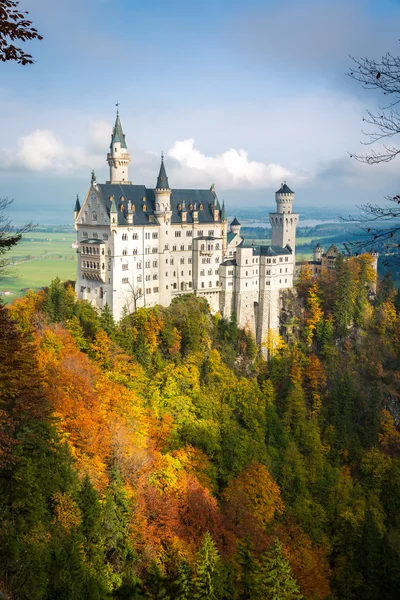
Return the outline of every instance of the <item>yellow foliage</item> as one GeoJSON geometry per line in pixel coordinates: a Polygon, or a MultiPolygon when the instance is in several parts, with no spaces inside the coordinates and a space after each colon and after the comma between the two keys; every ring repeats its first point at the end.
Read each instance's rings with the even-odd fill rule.
{"type": "Polygon", "coordinates": [[[272,329],[268,329],[267,335],[262,344],[262,348],[266,349],[269,357],[273,357],[280,354],[284,354],[288,347],[287,343],[283,339],[277,330],[272,329]]]}
{"type": "Polygon", "coordinates": [[[54,509],[54,523],[60,526],[67,536],[72,529],[78,527],[81,520],[81,516],[79,508],[75,502],[68,493],[57,492],[53,495],[54,509]]]}

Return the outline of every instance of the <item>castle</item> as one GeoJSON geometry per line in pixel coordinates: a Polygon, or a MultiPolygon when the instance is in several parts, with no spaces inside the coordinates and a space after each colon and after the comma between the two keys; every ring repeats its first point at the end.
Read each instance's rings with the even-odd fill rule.
{"type": "Polygon", "coordinates": [[[155,189],[131,183],[128,173],[130,158],[118,110],[107,158],[111,177],[105,184],[97,183],[93,172],[91,185],[81,207],[77,197],[74,214],[77,233],[78,255],[76,290],[78,297],[101,309],[108,303],[115,319],[119,320],[125,309],[131,312],[141,307],[168,306],[175,297],[189,293],[206,298],[212,311],[229,320],[235,313],[238,326],[250,328],[260,345],[270,330],[279,330],[280,291],[293,287],[295,260],[295,238],[299,215],[292,212],[294,193],[284,182],[275,194],[277,209],[270,216],[273,237],[269,246],[248,244],[240,235],[240,224],[236,218],[228,225],[224,203],[220,205],[214,186],[207,190],[187,189],[170,189],[163,155],[155,189]]]}

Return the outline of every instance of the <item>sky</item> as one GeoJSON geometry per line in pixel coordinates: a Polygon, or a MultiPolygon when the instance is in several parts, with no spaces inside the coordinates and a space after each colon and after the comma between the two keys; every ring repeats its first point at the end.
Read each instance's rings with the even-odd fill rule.
{"type": "Polygon", "coordinates": [[[350,154],[365,151],[362,120],[367,110],[375,110],[383,100],[375,91],[367,91],[345,75],[352,65],[351,56],[380,59],[385,52],[399,53],[400,0],[202,0],[198,2],[191,0],[19,0],[44,39],[23,45],[36,59],[32,67],[0,62],[0,197],[14,198],[11,215],[14,222],[71,223],[76,195],[83,199],[89,187],[91,169],[95,170],[99,183],[108,179],[107,155],[117,102],[131,158],[129,176],[133,183],[155,187],[162,150],[171,187],[209,188],[214,182],[219,199],[225,201],[230,216],[237,206],[273,206],[275,192],[285,179],[295,193],[296,208],[301,212],[301,206],[336,207],[342,211],[367,202],[382,203],[385,195],[399,193],[398,165],[395,161],[387,165],[365,166],[350,158],[350,154]]]}

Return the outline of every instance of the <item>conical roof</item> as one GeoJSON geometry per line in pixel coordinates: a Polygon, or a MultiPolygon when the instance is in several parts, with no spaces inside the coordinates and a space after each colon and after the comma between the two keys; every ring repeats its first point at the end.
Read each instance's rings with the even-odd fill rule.
{"type": "Polygon", "coordinates": [[[125,139],[125,136],[123,132],[118,109],[117,112],[115,124],[113,130],[111,144],[117,142],[121,143],[121,147],[126,149],[127,147],[125,139]]]}
{"type": "Polygon", "coordinates": [[[286,182],[285,182],[281,184],[281,188],[275,193],[289,193],[293,194],[294,192],[287,186],[286,182]]]}
{"type": "Polygon", "coordinates": [[[165,189],[169,190],[170,189],[168,179],[165,168],[163,155],[162,153],[159,175],[158,174],[156,189],[165,189]]]}
{"type": "Polygon", "coordinates": [[[221,213],[221,221],[226,221],[227,219],[225,207],[224,200],[223,203],[221,213]]]}
{"type": "Polygon", "coordinates": [[[241,225],[237,218],[235,217],[231,223],[230,225],[232,226],[232,225],[236,226],[234,225],[241,225]]]}
{"type": "Polygon", "coordinates": [[[114,197],[113,196],[110,209],[110,213],[117,213],[118,211],[116,206],[114,197]]]}
{"type": "Polygon", "coordinates": [[[79,196],[77,195],[74,211],[75,212],[79,212],[81,209],[80,201],[79,200],[79,196]]]}

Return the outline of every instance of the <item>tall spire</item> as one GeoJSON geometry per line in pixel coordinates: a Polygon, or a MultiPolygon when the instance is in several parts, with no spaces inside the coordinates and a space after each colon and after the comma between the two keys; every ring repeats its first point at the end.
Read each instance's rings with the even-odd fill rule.
{"type": "Polygon", "coordinates": [[[79,196],[77,195],[75,206],[74,212],[78,213],[81,209],[80,201],[79,200],[79,196]]]}
{"type": "Polygon", "coordinates": [[[227,221],[227,219],[225,207],[224,201],[223,201],[221,213],[221,221],[227,221]]]}
{"type": "Polygon", "coordinates": [[[116,119],[112,135],[111,143],[110,147],[111,147],[113,143],[119,142],[121,144],[121,148],[127,148],[126,142],[125,140],[125,136],[123,132],[119,114],[119,110],[117,107],[116,119]]]}
{"type": "Polygon", "coordinates": [[[164,189],[168,190],[170,189],[164,163],[164,156],[162,152],[161,158],[161,162],[159,174],[157,180],[156,190],[157,189],[164,189]]]}

